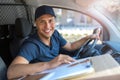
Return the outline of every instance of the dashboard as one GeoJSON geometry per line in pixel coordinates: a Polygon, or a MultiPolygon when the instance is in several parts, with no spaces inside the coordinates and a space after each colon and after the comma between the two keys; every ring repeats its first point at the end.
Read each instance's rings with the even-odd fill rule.
{"type": "Polygon", "coordinates": [[[106,45],[104,45],[101,50],[102,54],[107,54],[105,53],[109,54],[112,54],[114,52],[112,48],[110,46],[106,45]]]}
{"type": "Polygon", "coordinates": [[[102,54],[111,54],[114,59],[120,64],[120,42],[106,41],[107,42],[103,42],[103,46],[100,50],[102,54]]]}

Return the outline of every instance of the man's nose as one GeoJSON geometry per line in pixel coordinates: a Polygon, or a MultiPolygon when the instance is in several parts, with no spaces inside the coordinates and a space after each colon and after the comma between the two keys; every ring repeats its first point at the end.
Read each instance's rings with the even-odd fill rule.
{"type": "Polygon", "coordinates": [[[46,22],[46,28],[50,28],[50,23],[48,22],[46,22]]]}

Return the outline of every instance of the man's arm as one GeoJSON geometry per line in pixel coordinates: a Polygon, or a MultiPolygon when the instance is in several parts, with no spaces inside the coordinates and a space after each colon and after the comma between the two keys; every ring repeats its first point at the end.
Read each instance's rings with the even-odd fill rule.
{"type": "Polygon", "coordinates": [[[90,35],[83,38],[79,40],[72,43],[67,42],[67,43],[63,48],[69,51],[75,50],[79,48],[89,39],[96,39],[94,38],[99,39],[99,35],[97,34],[92,34],[94,35],[90,35]]]}
{"type": "Polygon", "coordinates": [[[15,59],[11,64],[8,69],[7,75],[8,77],[8,79],[16,78],[28,75],[34,74],[36,72],[45,70],[49,68],[48,64],[46,63],[48,62],[42,62],[33,64],[29,64],[29,62],[24,58],[20,56],[16,57],[15,59]]]}
{"type": "Polygon", "coordinates": [[[8,69],[7,75],[8,79],[12,79],[17,78],[24,76],[31,75],[37,72],[39,72],[49,69],[54,68],[64,63],[69,63],[76,60],[74,60],[74,59],[66,55],[60,55],[58,56],[52,60],[48,62],[40,62],[32,64],[29,64],[29,63],[25,58],[20,56],[16,57],[14,61],[12,62],[8,69]]]}

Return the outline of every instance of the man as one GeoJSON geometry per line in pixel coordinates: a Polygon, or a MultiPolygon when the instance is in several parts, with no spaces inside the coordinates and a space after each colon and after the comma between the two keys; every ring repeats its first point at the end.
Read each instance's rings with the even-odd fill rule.
{"type": "Polygon", "coordinates": [[[7,72],[8,79],[10,79],[25,76],[34,74],[34,73],[49,69],[54,68],[60,65],[65,63],[69,63],[73,61],[75,61],[76,60],[67,55],[60,54],[60,48],[63,48],[69,51],[75,50],[77,49],[87,41],[88,39],[99,38],[98,34],[97,36],[96,34],[87,36],[75,42],[71,43],[67,42],[58,32],[59,31],[55,30],[55,17],[56,17],[54,12],[52,8],[44,5],[37,8],[35,14],[35,20],[37,31],[36,33],[31,36],[26,40],[25,41],[22,46],[20,50],[19,55],[15,58],[11,64],[8,69],[8,74],[7,72]]]}

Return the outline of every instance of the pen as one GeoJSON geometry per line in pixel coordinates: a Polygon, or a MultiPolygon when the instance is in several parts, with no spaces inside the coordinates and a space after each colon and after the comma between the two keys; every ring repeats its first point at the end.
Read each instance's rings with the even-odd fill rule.
{"type": "Polygon", "coordinates": [[[77,65],[80,64],[85,63],[91,60],[89,59],[88,59],[81,61],[70,65],[67,67],[72,67],[77,65]]]}

